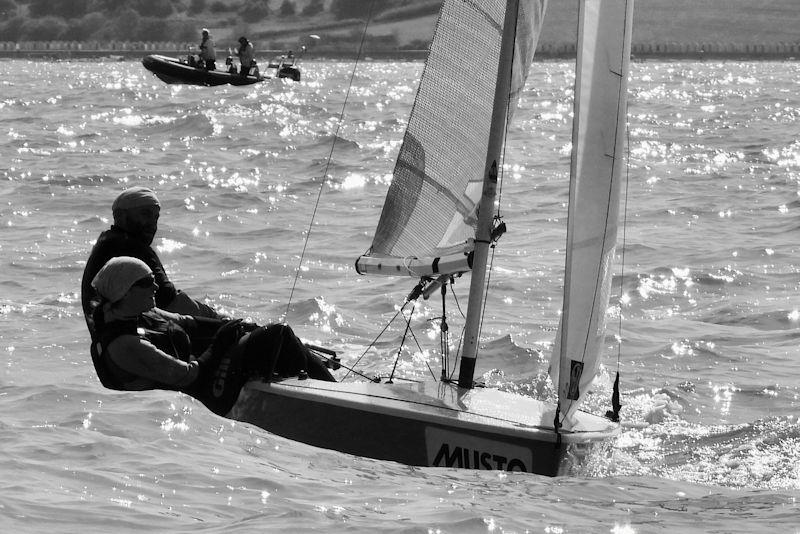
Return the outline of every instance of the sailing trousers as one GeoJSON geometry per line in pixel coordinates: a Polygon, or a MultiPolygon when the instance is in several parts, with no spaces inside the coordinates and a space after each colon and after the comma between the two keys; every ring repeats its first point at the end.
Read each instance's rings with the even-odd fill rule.
{"type": "Polygon", "coordinates": [[[248,380],[261,379],[268,381],[291,376],[306,376],[320,380],[336,381],[320,357],[310,352],[294,333],[288,325],[273,324],[267,327],[259,327],[242,337],[228,350],[223,354],[219,353],[201,361],[201,372],[197,380],[183,391],[199,400],[214,413],[225,416],[237,401],[241,389],[248,380]]]}

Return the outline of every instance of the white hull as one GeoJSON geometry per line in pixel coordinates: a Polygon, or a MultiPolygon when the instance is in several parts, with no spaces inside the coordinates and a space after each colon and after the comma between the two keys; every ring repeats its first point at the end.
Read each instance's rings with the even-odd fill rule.
{"type": "Polygon", "coordinates": [[[252,424],[290,439],[351,454],[412,465],[521,471],[553,476],[567,473],[593,446],[614,436],[619,432],[619,426],[601,417],[581,412],[577,414],[578,423],[572,431],[561,431],[560,444],[553,428],[554,406],[534,399],[488,388],[459,389],[456,385],[436,383],[386,384],[366,383],[336,383],[313,380],[289,379],[273,383],[249,382],[228,417],[252,424]]]}

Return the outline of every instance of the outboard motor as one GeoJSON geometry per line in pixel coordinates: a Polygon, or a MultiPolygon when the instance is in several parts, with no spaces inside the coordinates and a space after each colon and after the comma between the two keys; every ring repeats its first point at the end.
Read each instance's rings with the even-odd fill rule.
{"type": "MultiPolygon", "coordinates": [[[[286,55],[282,56],[280,61],[277,65],[277,78],[288,78],[294,81],[300,81],[300,70],[296,65],[297,59],[294,54],[293,51],[289,50],[286,55]]],[[[303,51],[306,49],[303,46],[303,51]]]]}
{"type": "Polygon", "coordinates": [[[300,81],[300,70],[293,65],[282,65],[278,71],[278,78],[288,78],[294,81],[300,81]]]}

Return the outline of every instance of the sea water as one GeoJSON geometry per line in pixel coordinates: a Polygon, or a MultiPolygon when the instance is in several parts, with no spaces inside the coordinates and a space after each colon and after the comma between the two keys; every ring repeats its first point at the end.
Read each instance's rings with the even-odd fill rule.
{"type": "MultiPolygon", "coordinates": [[[[167,86],[133,61],[105,62],[0,60],[0,348],[3,352],[0,397],[0,532],[616,532],[800,532],[800,397],[800,239],[800,96],[800,62],[648,62],[632,64],[623,207],[604,366],[586,408],[603,414],[616,371],[621,375],[623,433],[574,476],[554,479],[525,474],[410,467],[306,446],[212,414],[196,401],[173,392],[113,392],[100,387],[91,363],[79,296],[83,265],[97,235],[111,224],[111,201],[125,187],[142,184],[157,191],[163,210],[155,245],[176,286],[229,314],[263,322],[286,320],[304,339],[335,348],[345,363],[353,363],[395,314],[414,281],[360,277],[353,261],[369,247],[422,69],[419,62],[352,62],[303,62],[301,82],[274,80],[248,87],[167,86]]],[[[552,397],[545,373],[560,312],[568,186],[573,65],[568,62],[536,62],[508,137],[498,209],[509,229],[495,249],[477,373],[485,381],[522,394],[552,397]]],[[[422,348],[402,351],[397,373],[420,380],[439,364],[437,297],[418,305],[411,325],[422,348]]],[[[358,365],[367,374],[389,374],[404,328],[395,322],[358,365]]],[[[457,317],[465,308],[468,279],[457,279],[447,308],[457,317]]]]}

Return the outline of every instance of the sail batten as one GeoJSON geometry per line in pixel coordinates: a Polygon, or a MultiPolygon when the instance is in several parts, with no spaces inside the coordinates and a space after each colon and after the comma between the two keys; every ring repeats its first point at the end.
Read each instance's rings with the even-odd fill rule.
{"type": "Polygon", "coordinates": [[[580,0],[578,54],[576,65],[575,111],[573,121],[573,149],[571,162],[567,246],[562,314],[549,374],[557,386],[560,406],[560,424],[568,429],[570,420],[596,375],[604,343],[605,317],[609,299],[612,262],[616,244],[622,163],[622,151],[626,118],[626,97],[633,9],[633,0],[580,0]]]}

